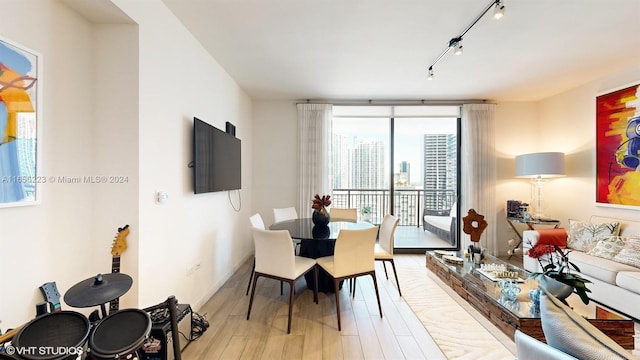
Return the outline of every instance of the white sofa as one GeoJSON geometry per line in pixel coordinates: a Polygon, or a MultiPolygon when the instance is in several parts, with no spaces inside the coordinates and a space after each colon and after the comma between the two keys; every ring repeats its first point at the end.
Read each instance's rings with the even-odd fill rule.
{"type": "MultiPolygon", "coordinates": [[[[640,268],[619,263],[612,260],[596,257],[574,249],[569,256],[571,262],[577,265],[581,270],[580,274],[592,282],[586,286],[593,292],[588,294],[590,298],[596,301],[636,319],[640,319],[640,268]]],[[[538,241],[539,235],[536,230],[529,230],[523,232],[523,266],[527,271],[534,272],[541,271],[539,262],[527,255],[529,248],[538,241]]],[[[621,222],[620,236],[640,236],[640,222],[593,216],[589,221],[600,223],[616,221],[621,222]]]]}

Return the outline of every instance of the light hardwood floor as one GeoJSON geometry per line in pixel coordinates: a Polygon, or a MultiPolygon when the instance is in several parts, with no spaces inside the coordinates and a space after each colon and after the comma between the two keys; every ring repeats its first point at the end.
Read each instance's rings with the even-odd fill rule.
{"type": "MultiPolygon", "coordinates": [[[[288,285],[281,297],[279,281],[263,278],[259,279],[250,320],[246,320],[249,296],[245,296],[251,264],[248,260],[198,312],[206,317],[211,326],[199,339],[189,344],[182,354],[183,359],[379,359],[442,359],[446,358],[425,327],[409,306],[398,294],[390,265],[388,268],[390,279],[386,280],[381,264],[377,263],[377,276],[383,312],[383,319],[379,315],[373,284],[370,277],[360,277],[357,282],[357,290],[354,300],[349,297],[347,285],[340,292],[342,331],[337,330],[334,294],[319,293],[319,304],[313,303],[313,294],[302,279],[296,285],[291,334],[286,334],[288,303],[288,285]]],[[[424,269],[424,255],[397,255],[406,265],[424,269]]],[[[405,286],[412,285],[408,281],[405,286]]]]}
{"type": "MultiPolygon", "coordinates": [[[[386,280],[381,264],[377,262],[377,275],[384,318],[380,319],[371,278],[359,278],[355,300],[349,297],[347,285],[341,291],[342,332],[337,331],[334,294],[319,293],[319,304],[313,303],[313,295],[302,279],[297,283],[291,334],[287,334],[288,289],[286,284],[281,297],[279,282],[263,278],[259,279],[250,321],[246,319],[249,298],[245,293],[252,262],[248,260],[203,307],[196,310],[200,315],[205,315],[211,326],[198,340],[191,342],[182,353],[182,359],[460,359],[511,360],[515,358],[515,345],[511,340],[434,275],[426,269],[424,255],[410,254],[395,254],[395,259],[403,294],[400,298],[389,266],[390,279],[386,280]]],[[[636,348],[640,348],[640,337],[636,337],[636,348]]],[[[640,333],[640,325],[636,322],[636,334],[640,333]]]]}

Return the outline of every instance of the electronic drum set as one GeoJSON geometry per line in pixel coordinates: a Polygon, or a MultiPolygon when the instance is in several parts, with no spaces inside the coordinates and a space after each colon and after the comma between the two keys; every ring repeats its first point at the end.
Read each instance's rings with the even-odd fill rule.
{"type": "Polygon", "coordinates": [[[64,295],[65,302],[71,307],[82,308],[101,306],[102,318],[92,322],[81,313],[67,310],[46,313],[35,318],[22,327],[11,340],[11,345],[5,348],[6,354],[0,354],[0,359],[39,360],[56,360],[79,359],[86,355],[86,359],[97,360],[140,359],[139,351],[149,336],[152,322],[148,313],[139,309],[126,309],[117,311],[107,315],[106,304],[125,294],[132,286],[132,277],[121,273],[109,273],[84,280],[71,287],[64,295]]]}

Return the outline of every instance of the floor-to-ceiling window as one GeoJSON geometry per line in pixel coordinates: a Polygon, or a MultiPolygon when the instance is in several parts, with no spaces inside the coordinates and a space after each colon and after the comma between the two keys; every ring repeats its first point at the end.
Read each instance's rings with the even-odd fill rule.
{"type": "Polygon", "coordinates": [[[396,234],[395,249],[422,250],[429,248],[439,248],[456,247],[456,227],[453,218],[457,216],[456,201],[458,193],[458,152],[459,106],[342,106],[334,105],[333,114],[332,154],[333,206],[358,208],[360,219],[379,224],[386,213],[392,213],[401,219],[396,234]]]}

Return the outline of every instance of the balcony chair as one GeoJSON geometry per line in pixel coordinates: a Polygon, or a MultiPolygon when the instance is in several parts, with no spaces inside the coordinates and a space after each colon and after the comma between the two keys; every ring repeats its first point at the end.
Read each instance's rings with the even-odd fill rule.
{"type": "Polygon", "coordinates": [[[277,230],[273,231],[257,229],[253,228],[253,236],[256,250],[255,259],[256,263],[255,268],[255,273],[247,315],[247,320],[249,320],[254,297],[257,279],[262,276],[288,282],[290,287],[287,333],[290,333],[292,312],[293,308],[294,286],[295,281],[302,277],[307,273],[312,270],[314,271],[315,286],[314,287],[314,303],[318,303],[317,283],[318,271],[315,260],[308,258],[297,256],[291,251],[291,244],[292,240],[288,231],[284,230],[277,230]]]}
{"type": "Polygon", "coordinates": [[[388,280],[388,275],[386,267],[386,262],[390,262],[392,266],[398,290],[400,296],[402,296],[399,283],[396,269],[393,256],[394,248],[394,237],[397,226],[399,222],[399,218],[388,213],[383,219],[382,223],[380,226],[380,230],[378,238],[378,242],[375,246],[375,261],[382,261],[383,266],[387,280],[388,280]]]}
{"type": "Polygon", "coordinates": [[[318,266],[322,267],[333,279],[336,302],[336,310],[338,325],[338,330],[341,330],[339,285],[340,281],[361,276],[368,275],[372,277],[377,298],[380,316],[382,317],[382,313],[375,271],[374,250],[378,226],[366,229],[353,230],[345,229],[341,230],[336,241],[335,246],[334,255],[316,259],[318,266]]]}

